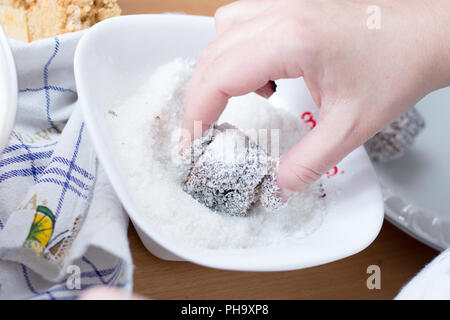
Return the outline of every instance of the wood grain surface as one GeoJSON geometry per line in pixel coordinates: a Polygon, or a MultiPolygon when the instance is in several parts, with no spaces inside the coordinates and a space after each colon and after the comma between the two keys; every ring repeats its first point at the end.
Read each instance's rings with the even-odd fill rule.
{"type": "MultiPolygon", "coordinates": [[[[134,275],[134,284],[135,292],[156,299],[392,299],[404,284],[439,253],[403,233],[385,220],[381,232],[375,241],[365,250],[351,257],[332,263],[312,268],[295,271],[266,273],[236,272],[209,269],[186,262],[171,262],[160,260],[149,253],[142,244],[134,228],[130,226],[129,239],[135,266],[134,275]],[[366,283],[368,276],[366,272],[369,265],[379,265],[381,270],[381,289],[368,290],[366,283]]],[[[181,12],[200,15],[213,15],[217,8],[232,1],[222,0],[118,0],[125,14],[155,13],[168,12],[181,12]]]]}

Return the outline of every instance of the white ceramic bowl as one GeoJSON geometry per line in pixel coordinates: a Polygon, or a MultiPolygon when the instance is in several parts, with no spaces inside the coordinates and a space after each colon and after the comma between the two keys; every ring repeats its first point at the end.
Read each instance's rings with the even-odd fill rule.
{"type": "Polygon", "coordinates": [[[15,66],[12,54],[5,34],[0,25],[0,154],[4,147],[10,134],[14,124],[16,112],[17,96],[18,89],[17,84],[17,78],[15,66]]]}
{"type": "MultiPolygon", "coordinates": [[[[148,221],[143,214],[139,204],[133,201],[132,190],[127,189],[123,171],[114,150],[105,116],[109,104],[117,98],[132,93],[157,67],[178,57],[197,57],[202,47],[215,38],[214,20],[203,16],[167,15],[154,15],[127,16],[110,19],[96,25],[85,34],[80,42],[75,55],[75,71],[79,100],[88,130],[92,138],[97,154],[122,202],[147,249],[160,258],[170,260],[186,260],[205,266],[223,269],[257,271],[269,271],[298,269],[326,263],[352,255],[366,248],[376,237],[381,227],[383,219],[383,204],[380,189],[372,166],[363,148],[359,148],[339,164],[339,170],[346,172],[329,179],[324,179],[325,188],[328,194],[327,215],[321,227],[314,233],[301,241],[281,246],[248,249],[212,250],[185,248],[174,242],[171,238],[162,236],[148,221]],[[334,200],[331,194],[336,194],[334,200]]],[[[307,92],[305,86],[300,82],[297,90],[281,89],[277,100],[288,103],[291,98],[293,103],[301,104],[298,92],[307,92]]]]}

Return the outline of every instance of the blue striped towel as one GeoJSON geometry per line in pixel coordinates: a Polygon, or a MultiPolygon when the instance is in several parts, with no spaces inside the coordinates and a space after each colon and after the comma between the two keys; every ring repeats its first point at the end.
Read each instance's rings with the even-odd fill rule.
{"type": "Polygon", "coordinates": [[[97,160],[77,104],[77,96],[73,71],[73,59],[76,46],[83,32],[79,32],[33,42],[29,44],[10,40],[19,80],[19,93],[17,119],[14,129],[0,158],[0,299],[32,298],[43,299],[74,299],[87,287],[101,284],[121,287],[128,291],[132,289],[132,263],[127,237],[128,219],[97,160]]]}

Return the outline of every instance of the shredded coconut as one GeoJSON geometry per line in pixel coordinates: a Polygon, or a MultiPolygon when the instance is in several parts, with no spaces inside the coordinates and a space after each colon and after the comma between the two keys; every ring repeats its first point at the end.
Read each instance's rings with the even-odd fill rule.
{"type": "Polygon", "coordinates": [[[240,130],[229,124],[225,123],[219,126],[214,123],[204,137],[200,141],[192,143],[191,148],[187,148],[182,156],[190,167],[189,172],[185,180],[183,189],[201,203],[215,211],[226,214],[242,216],[247,216],[252,205],[262,197],[262,204],[269,210],[275,211],[281,207],[281,202],[276,191],[276,182],[273,178],[278,160],[271,157],[259,146],[240,130]]]}
{"type": "MultiPolygon", "coordinates": [[[[294,195],[283,207],[276,211],[265,210],[263,205],[277,205],[273,197],[278,191],[274,183],[274,170],[270,171],[267,180],[262,184],[269,192],[250,208],[246,216],[237,216],[225,215],[202,204],[184,190],[186,179],[195,162],[200,161],[202,154],[197,155],[190,168],[186,168],[178,153],[178,147],[186,87],[195,65],[191,60],[178,59],[157,69],[146,83],[132,94],[117,102],[105,114],[110,125],[112,138],[127,180],[127,186],[150,224],[163,235],[176,241],[181,246],[211,249],[261,247],[287,242],[297,241],[309,235],[320,226],[325,214],[324,192],[319,181],[299,194],[294,195]]],[[[266,100],[254,94],[250,94],[245,96],[231,99],[224,113],[219,120],[219,125],[226,122],[236,127],[275,160],[285,153],[309,130],[299,118],[288,112],[275,108],[266,100]]],[[[227,146],[226,141],[214,143],[211,136],[199,143],[204,143],[209,157],[217,155],[213,148],[227,146]]],[[[251,200],[251,192],[245,194],[242,206],[238,206],[237,211],[241,212],[251,200]]],[[[227,139],[225,133],[221,139],[227,139]]],[[[225,205],[225,200],[219,205],[225,205]]]]}

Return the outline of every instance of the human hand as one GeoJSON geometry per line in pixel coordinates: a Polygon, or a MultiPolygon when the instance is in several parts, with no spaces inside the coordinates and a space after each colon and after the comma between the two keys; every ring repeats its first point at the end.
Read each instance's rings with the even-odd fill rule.
{"type": "Polygon", "coordinates": [[[215,16],[217,39],[203,49],[193,76],[188,87],[183,124],[183,142],[190,141],[194,135],[194,121],[201,121],[203,131],[220,117],[230,97],[257,91],[266,96],[270,96],[270,80],[303,77],[315,102],[320,109],[318,122],[315,128],[282,157],[277,174],[277,182],[281,189],[283,199],[319,178],[326,171],[384,127],[410,108],[427,93],[450,84],[450,35],[448,3],[444,0],[413,0],[408,2],[392,0],[357,1],[311,0],[249,0],[235,2],[218,10],[215,16]],[[379,29],[370,29],[367,25],[367,9],[369,4],[380,7],[381,24],[379,29]]]}
{"type": "Polygon", "coordinates": [[[127,294],[118,288],[106,286],[94,286],[86,290],[79,296],[78,300],[145,300],[148,298],[135,294],[127,294]]]}

